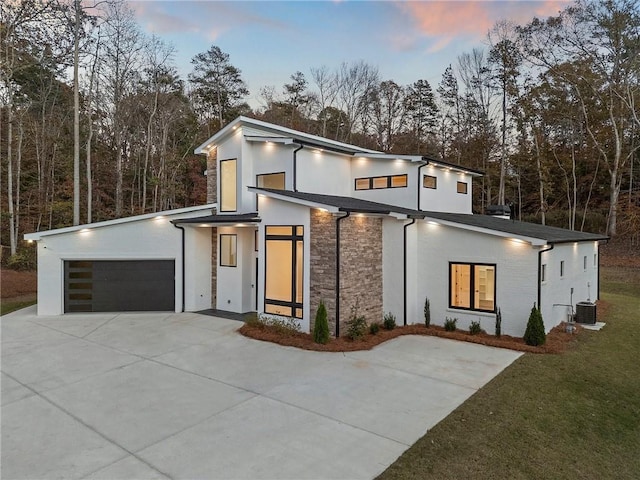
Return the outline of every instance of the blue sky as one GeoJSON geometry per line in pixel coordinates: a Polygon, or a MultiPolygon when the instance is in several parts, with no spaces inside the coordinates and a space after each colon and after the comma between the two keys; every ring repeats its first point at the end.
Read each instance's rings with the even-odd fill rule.
{"type": "Polygon", "coordinates": [[[293,72],[302,71],[311,84],[310,68],[325,65],[333,70],[342,63],[362,60],[378,67],[382,79],[392,79],[403,86],[422,78],[428,80],[435,89],[447,64],[455,63],[457,55],[486,43],[486,34],[496,21],[506,19],[518,23],[525,23],[535,16],[544,17],[555,14],[569,4],[565,0],[510,1],[293,1],[155,1],[129,1],[144,31],[157,35],[176,46],[176,65],[185,77],[191,70],[190,59],[215,44],[230,55],[232,64],[241,69],[251,93],[250,104],[257,107],[260,87],[273,85],[279,93],[293,72]]]}

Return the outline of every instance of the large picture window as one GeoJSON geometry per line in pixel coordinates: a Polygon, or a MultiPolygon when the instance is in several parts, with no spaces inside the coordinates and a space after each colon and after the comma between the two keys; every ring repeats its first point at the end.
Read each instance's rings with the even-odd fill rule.
{"type": "Polygon", "coordinates": [[[302,226],[265,226],[265,302],[264,309],[265,313],[269,313],[298,318],[303,318],[303,282],[304,248],[303,237],[304,231],[302,226]]]}
{"type": "Polygon", "coordinates": [[[220,234],[220,266],[233,267],[237,267],[237,236],[234,234],[220,234]]]}
{"type": "Polygon", "coordinates": [[[472,310],[494,312],[496,303],[495,295],[496,293],[496,266],[490,264],[456,263],[450,262],[450,297],[449,306],[453,308],[458,308],[472,310]]]}
{"type": "Polygon", "coordinates": [[[236,169],[237,163],[235,159],[220,160],[220,211],[225,212],[232,212],[237,210],[237,174],[236,169]]]}

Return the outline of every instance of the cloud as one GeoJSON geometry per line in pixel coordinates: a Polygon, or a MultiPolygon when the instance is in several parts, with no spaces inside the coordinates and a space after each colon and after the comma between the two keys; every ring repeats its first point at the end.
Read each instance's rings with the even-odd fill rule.
{"type": "MultiPolygon", "coordinates": [[[[530,21],[534,16],[543,17],[555,15],[569,4],[568,0],[522,1],[480,1],[465,0],[461,1],[400,1],[393,3],[409,20],[414,28],[413,34],[418,36],[427,37],[433,40],[428,52],[434,52],[442,49],[457,38],[463,37],[469,39],[482,40],[497,21],[505,19],[520,24],[530,21]]],[[[410,44],[409,40],[404,43],[410,44]]]]}

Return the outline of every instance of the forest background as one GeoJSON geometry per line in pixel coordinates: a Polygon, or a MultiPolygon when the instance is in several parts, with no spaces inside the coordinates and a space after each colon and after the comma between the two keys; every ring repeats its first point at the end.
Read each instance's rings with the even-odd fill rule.
{"type": "Polygon", "coordinates": [[[206,159],[193,154],[194,148],[240,114],[340,141],[392,153],[420,154],[483,171],[486,175],[473,183],[474,211],[481,214],[489,204],[511,204],[516,219],[611,235],[637,250],[640,230],[640,4],[633,0],[578,1],[554,16],[519,25],[499,21],[488,33],[485,44],[453,59],[436,86],[421,78],[406,86],[381,77],[377,66],[357,60],[292,72],[289,84],[260,88],[260,106],[252,108],[246,101],[250,92],[232,58],[215,44],[192,59],[193,71],[182,79],[175,65],[175,47],[144,33],[125,1],[116,0],[10,0],[0,4],[0,176],[1,240],[4,264],[19,268],[34,267],[35,249],[21,240],[24,233],[200,204],[206,202],[206,159]]]}

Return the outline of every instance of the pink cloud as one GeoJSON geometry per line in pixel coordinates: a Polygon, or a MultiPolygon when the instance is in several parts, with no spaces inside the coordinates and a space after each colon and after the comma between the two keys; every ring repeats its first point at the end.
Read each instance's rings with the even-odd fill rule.
{"type": "Polygon", "coordinates": [[[409,17],[415,28],[414,34],[431,38],[435,41],[429,48],[429,52],[435,52],[445,47],[456,38],[461,36],[478,40],[483,39],[497,21],[505,19],[518,24],[526,23],[536,16],[543,17],[555,15],[569,4],[569,0],[519,1],[481,1],[463,0],[461,1],[423,1],[395,2],[396,7],[405,15],[409,17]]]}

